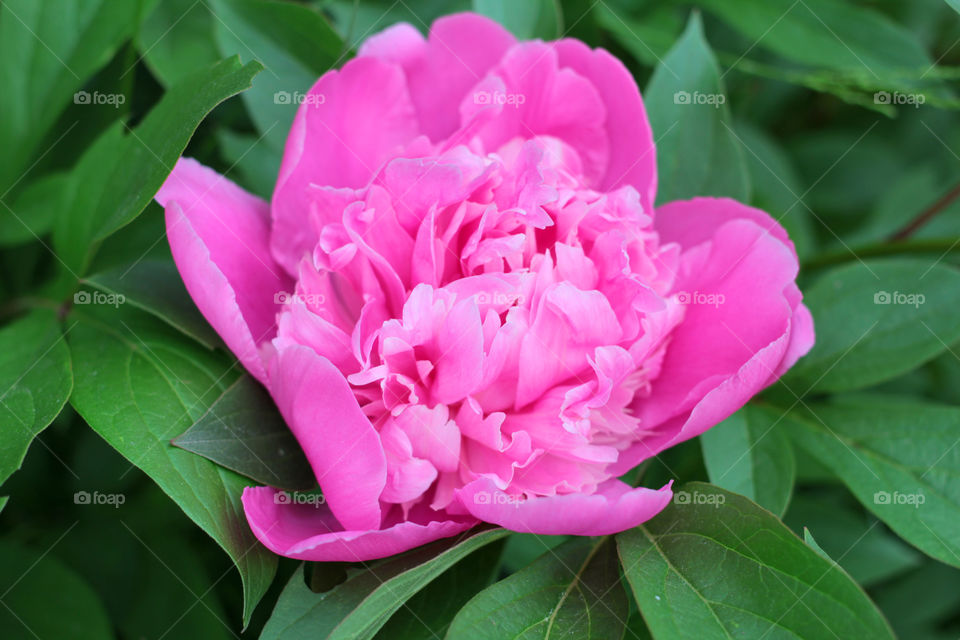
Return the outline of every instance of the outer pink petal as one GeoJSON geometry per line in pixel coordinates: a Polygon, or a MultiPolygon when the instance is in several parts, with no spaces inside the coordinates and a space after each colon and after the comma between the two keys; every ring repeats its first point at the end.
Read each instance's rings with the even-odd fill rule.
{"type": "Polygon", "coordinates": [[[651,213],[657,186],[656,156],[652,132],[638,88],[632,75],[620,61],[603,49],[592,50],[580,41],[571,39],[563,39],[555,44],[561,66],[569,68],[591,81],[606,106],[607,114],[605,126],[610,143],[606,174],[600,185],[601,190],[608,191],[624,185],[631,185],[639,191],[646,212],[651,213]]]}
{"type": "Polygon", "coordinates": [[[594,495],[574,494],[535,498],[517,502],[496,487],[492,480],[484,477],[473,481],[462,488],[458,494],[462,504],[472,515],[484,521],[497,524],[513,531],[546,535],[584,535],[591,536],[612,534],[634,527],[651,518],[665,508],[672,496],[671,484],[659,489],[633,488],[614,478],[602,484],[594,495]]]}
{"type": "MultiPolygon", "coordinates": [[[[365,186],[384,161],[418,135],[418,127],[403,73],[399,67],[368,57],[352,59],[341,70],[325,73],[308,93],[300,107],[289,134],[272,204],[273,228],[271,247],[277,259],[291,274],[295,274],[300,259],[312,250],[316,242],[316,231],[310,220],[310,185],[357,188],[365,186]]],[[[329,214],[338,222],[338,214],[334,211],[329,214]]]]}
{"type": "Polygon", "coordinates": [[[475,526],[477,522],[471,519],[439,520],[422,523],[403,521],[384,529],[360,530],[342,530],[326,508],[300,504],[276,504],[276,490],[267,487],[245,488],[242,498],[247,519],[255,535],[267,548],[283,556],[310,561],[334,561],[357,562],[390,556],[438,539],[455,535],[475,526]]]}
{"type": "Polygon", "coordinates": [[[189,158],[181,158],[155,197],[166,210],[167,235],[176,264],[187,288],[198,308],[248,370],[262,382],[267,377],[257,348],[276,334],[276,293],[292,290],[292,283],[271,256],[268,248],[269,228],[268,208],[266,203],[243,190],[219,174],[189,158]]]}
{"type": "Polygon", "coordinates": [[[331,362],[305,346],[290,346],[279,351],[270,364],[268,387],[277,405],[301,446],[315,473],[330,509],[344,528],[362,530],[379,528],[381,521],[379,499],[386,482],[386,459],[378,434],[360,408],[346,380],[331,362]]]}
{"type": "Polygon", "coordinates": [[[422,132],[434,142],[438,142],[454,133],[460,125],[459,105],[463,97],[501,58],[508,48],[515,44],[515,38],[501,26],[488,18],[470,13],[462,13],[443,17],[433,22],[428,41],[424,41],[414,28],[406,24],[397,25],[371,37],[360,47],[359,56],[372,56],[401,65],[404,70],[422,132]]]}
{"type": "MultiPolygon", "coordinates": [[[[696,294],[725,296],[721,304],[688,304],[683,322],[673,331],[659,377],[654,381],[649,396],[635,401],[633,408],[644,429],[655,433],[622,453],[610,472],[619,474],[668,447],[696,436],[729,416],[775,379],[812,345],[813,333],[809,313],[799,302],[799,293],[794,283],[798,267],[795,255],[780,236],[777,228],[759,226],[770,218],[757,218],[748,207],[726,200],[700,199],[700,206],[721,206],[732,212],[738,209],[747,212],[740,220],[733,216],[715,226],[710,241],[694,246],[685,246],[676,288],[691,298],[696,294]]],[[[680,228],[666,231],[667,240],[689,239],[692,243],[701,238],[700,225],[710,226],[710,214],[699,216],[690,209],[688,220],[695,228],[684,233],[680,228]]],[[[671,204],[672,213],[684,210],[671,204]]]]}

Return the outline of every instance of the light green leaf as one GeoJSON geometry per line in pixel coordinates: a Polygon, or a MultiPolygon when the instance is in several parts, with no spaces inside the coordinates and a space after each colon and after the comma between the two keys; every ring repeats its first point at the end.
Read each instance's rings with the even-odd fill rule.
{"type": "Polygon", "coordinates": [[[783,515],[792,494],[795,474],[795,463],[790,441],[783,435],[780,423],[782,413],[768,408],[751,404],[746,406],[724,421],[702,434],[701,439],[705,463],[710,479],[714,484],[747,497],[776,514],[783,515]]]}
{"type": "Polygon", "coordinates": [[[629,604],[621,581],[614,538],[605,536],[600,538],[576,538],[549,550],[531,565],[478,593],[455,617],[446,638],[450,640],[495,640],[520,637],[549,639],[569,637],[602,640],[616,640],[623,637],[629,615],[629,604]]]}
{"type": "Polygon", "coordinates": [[[830,557],[820,546],[813,537],[808,528],[804,527],[803,532],[803,538],[805,543],[827,560],[834,562],[830,557]]]}
{"type": "Polygon", "coordinates": [[[885,259],[859,262],[829,271],[805,292],[805,302],[812,312],[818,338],[812,350],[785,377],[784,382],[797,393],[853,390],[870,386],[911,370],[942,352],[960,337],[960,323],[956,322],[953,312],[960,306],[960,272],[946,265],[913,259],[885,259]]]}
{"type": "Polygon", "coordinates": [[[103,133],[78,162],[67,198],[71,206],[65,207],[54,229],[54,249],[73,272],[83,276],[93,252],[92,246],[127,224],[141,213],[162,185],[202,119],[221,102],[250,86],[252,78],[262,67],[255,62],[242,66],[237,58],[231,58],[190,76],[168,91],[138,127],[125,135],[119,122],[103,133]]]}
{"type": "Polygon", "coordinates": [[[749,177],[742,148],[733,133],[724,87],[715,58],[705,39],[699,14],[694,13],[684,33],[656,69],[644,93],[644,99],[657,147],[658,173],[658,203],[700,196],[728,196],[748,202],[750,194],[749,177]]]}
{"type": "Polygon", "coordinates": [[[796,414],[801,428],[792,433],[796,441],[841,478],[862,504],[905,540],[929,555],[945,563],[960,567],[960,485],[955,481],[960,469],[960,409],[887,396],[860,395],[839,399],[834,404],[809,404],[810,413],[796,414]]]}
{"type": "Polygon", "coordinates": [[[505,529],[495,529],[473,534],[464,534],[465,538],[442,540],[367,568],[331,590],[316,595],[305,585],[302,567],[290,578],[259,640],[315,640],[326,639],[361,640],[371,638],[404,603],[445,571],[472,552],[509,534],[505,529]]]}
{"type": "Polygon", "coordinates": [[[91,427],[126,458],[141,469],[229,554],[239,569],[244,589],[244,625],[272,580],[276,567],[276,557],[261,546],[247,526],[239,496],[249,481],[201,457],[170,445],[169,441],[195,422],[238,375],[234,365],[221,354],[209,351],[162,322],[133,308],[93,305],[75,306],[68,320],[77,323],[68,338],[78,381],[70,402],[91,427]]]}
{"type": "Polygon", "coordinates": [[[745,638],[800,638],[807,640],[846,638],[893,639],[892,633],[880,613],[854,581],[836,565],[809,547],[770,513],[741,496],[704,483],[689,483],[679,489],[691,498],[682,504],[676,500],[650,522],[616,536],[626,576],[649,628],[657,640],[704,640],[745,638]]]}
{"type": "Polygon", "coordinates": [[[42,309],[34,311],[0,330],[0,485],[20,467],[32,441],[60,412],[70,394],[73,383],[70,356],[54,311],[42,309]]]}

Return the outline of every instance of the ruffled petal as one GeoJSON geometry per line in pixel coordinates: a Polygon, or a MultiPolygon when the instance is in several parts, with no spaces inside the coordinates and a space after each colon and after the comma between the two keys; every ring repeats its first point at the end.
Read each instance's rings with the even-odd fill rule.
{"type": "Polygon", "coordinates": [[[603,49],[591,49],[578,40],[564,39],[555,43],[561,67],[569,68],[590,81],[600,96],[606,108],[605,132],[609,141],[608,160],[605,173],[598,186],[600,190],[609,191],[625,185],[632,185],[640,192],[645,213],[652,213],[657,187],[656,155],[653,135],[637,85],[632,75],[620,61],[603,49]]]}
{"type": "Polygon", "coordinates": [[[166,223],[168,239],[174,259],[188,291],[202,313],[253,376],[262,382],[266,380],[266,372],[258,352],[259,346],[276,335],[276,315],[280,308],[275,302],[277,295],[292,289],[292,282],[272,258],[268,248],[269,232],[268,205],[214,171],[189,158],[181,158],[155,197],[158,203],[166,208],[166,223]]]}
{"type": "Polygon", "coordinates": [[[372,37],[361,46],[358,56],[372,56],[402,66],[416,111],[420,131],[433,141],[438,142],[454,133],[460,124],[458,107],[464,96],[501,59],[503,55],[517,40],[499,24],[485,17],[470,13],[461,13],[437,19],[431,27],[429,40],[425,41],[413,27],[407,24],[396,25],[372,37]]]}
{"type": "Polygon", "coordinates": [[[513,531],[546,535],[580,535],[593,536],[613,534],[636,526],[648,520],[665,508],[672,498],[671,484],[665,485],[662,489],[633,488],[614,478],[600,485],[594,495],[572,494],[533,498],[525,500],[503,493],[490,478],[480,478],[464,486],[458,494],[461,503],[472,515],[484,521],[497,524],[513,531]]]}
{"type": "Polygon", "coordinates": [[[318,237],[309,217],[311,206],[310,185],[357,188],[365,186],[388,158],[418,135],[418,127],[403,73],[399,67],[368,57],[351,60],[339,71],[331,71],[323,75],[308,93],[300,107],[289,134],[272,204],[273,228],[271,247],[277,259],[291,274],[295,274],[300,259],[313,250],[318,237]]]}
{"type": "Polygon", "coordinates": [[[387,466],[379,435],[361,410],[347,381],[331,362],[305,346],[288,346],[277,353],[270,366],[268,387],[277,405],[301,446],[313,469],[330,509],[344,528],[362,530],[379,528],[381,521],[380,496],[385,487],[387,466]]]}
{"type": "Polygon", "coordinates": [[[324,505],[292,504],[277,500],[278,490],[266,487],[249,487],[244,490],[242,500],[247,520],[256,536],[268,549],[282,556],[310,561],[331,561],[358,562],[391,556],[435,540],[456,535],[478,524],[476,520],[469,518],[456,518],[428,521],[402,521],[383,529],[357,530],[343,530],[324,505]]]}

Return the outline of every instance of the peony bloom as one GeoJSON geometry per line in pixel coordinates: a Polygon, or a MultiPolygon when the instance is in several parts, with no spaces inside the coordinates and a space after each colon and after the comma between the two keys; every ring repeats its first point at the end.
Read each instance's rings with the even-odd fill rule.
{"type": "Polygon", "coordinates": [[[671,489],[634,488],[616,479],[640,462],[719,423],[783,373],[813,345],[813,324],[796,285],[797,257],[783,229],[764,213],[727,199],[702,198],[653,208],[656,184],[654,143],[637,86],[623,64],[575,40],[518,42],[500,26],[474,14],[438,19],[427,39],[403,23],[366,40],[355,59],[319,79],[298,109],[271,204],[261,201],[193,160],[181,159],[156,198],[166,209],[168,237],[177,266],[196,304],[250,373],[268,388],[316,473],[326,504],[289,504],[268,487],[248,488],[242,497],[247,519],[261,542],[280,555],[309,560],[362,560],[384,557],[488,521],[522,533],[599,535],[619,532],[651,518],[671,500],[671,489]]]}

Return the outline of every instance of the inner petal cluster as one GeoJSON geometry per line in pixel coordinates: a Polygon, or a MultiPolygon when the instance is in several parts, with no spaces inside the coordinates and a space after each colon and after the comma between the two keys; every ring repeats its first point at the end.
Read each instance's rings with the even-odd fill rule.
{"type": "Polygon", "coordinates": [[[300,264],[295,294],[284,301],[275,348],[294,343],[310,346],[344,372],[363,411],[378,432],[387,457],[387,481],[380,501],[409,508],[422,502],[435,509],[456,508],[456,491],[482,476],[516,499],[591,492],[611,475],[608,469],[620,452],[644,437],[644,427],[627,407],[636,397],[644,397],[658,374],[672,329],[682,320],[684,306],[670,296],[680,255],[676,244],[661,244],[636,190],[628,185],[605,194],[589,189],[578,153],[555,137],[515,138],[489,151],[480,140],[447,149],[435,148],[422,137],[380,168],[368,186],[358,190],[311,185],[308,200],[316,247],[300,264]]]}

